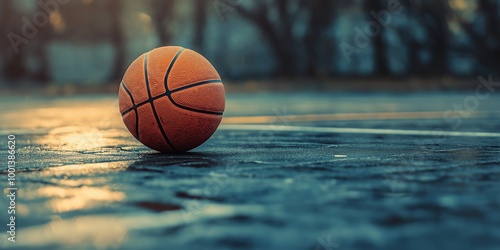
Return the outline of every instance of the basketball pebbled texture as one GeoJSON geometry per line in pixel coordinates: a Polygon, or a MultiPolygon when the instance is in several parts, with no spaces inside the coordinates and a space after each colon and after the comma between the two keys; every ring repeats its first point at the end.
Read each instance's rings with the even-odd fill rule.
{"type": "Polygon", "coordinates": [[[119,87],[119,107],[124,123],[134,137],[148,147],[155,150],[168,153],[185,152],[197,147],[210,138],[220,124],[225,107],[225,91],[220,76],[210,62],[201,55],[194,51],[180,47],[169,46],[155,49],[140,56],[129,66],[119,87]]]}

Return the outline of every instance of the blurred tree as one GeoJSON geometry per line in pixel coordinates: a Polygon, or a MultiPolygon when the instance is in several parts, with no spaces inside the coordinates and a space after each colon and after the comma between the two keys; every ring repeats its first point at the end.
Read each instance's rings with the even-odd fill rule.
{"type": "Polygon", "coordinates": [[[110,76],[111,80],[119,79],[123,76],[125,69],[124,70],[125,65],[124,64],[126,56],[126,46],[123,33],[122,27],[121,16],[122,12],[123,4],[122,0],[109,0],[107,7],[107,12],[109,13],[110,23],[110,39],[115,49],[115,63],[114,68],[110,76]]]}
{"type": "MultiPolygon", "coordinates": [[[[389,75],[390,71],[388,65],[388,52],[387,45],[385,41],[385,35],[387,27],[383,27],[388,24],[381,24],[378,34],[373,37],[374,57],[373,59],[375,67],[374,72],[375,75],[380,77],[389,75]]],[[[387,12],[387,0],[364,0],[364,10],[368,16],[368,19],[373,19],[372,13],[377,13],[381,11],[387,12]]]]}
{"type": "Polygon", "coordinates": [[[105,44],[111,44],[114,51],[114,58],[110,73],[107,80],[113,81],[121,78],[125,70],[125,63],[127,52],[126,42],[122,25],[122,13],[125,2],[120,0],[106,0],[104,1],[71,1],[63,6],[61,6],[60,19],[56,25],[56,31],[54,35],[54,39],[68,43],[87,47],[92,46],[101,46],[105,44]]]}
{"type": "Polygon", "coordinates": [[[450,41],[449,21],[450,11],[451,11],[447,0],[440,1],[426,0],[415,0],[410,2],[404,0],[402,4],[407,10],[408,22],[398,30],[399,35],[405,43],[407,47],[407,67],[406,74],[410,76],[427,77],[432,77],[441,76],[449,73],[450,41]],[[417,35],[415,30],[423,30],[425,36],[417,35]]]}
{"type": "Polygon", "coordinates": [[[251,22],[260,30],[264,37],[269,43],[278,63],[278,72],[280,75],[291,76],[298,74],[294,56],[297,52],[296,42],[293,36],[292,27],[295,16],[288,11],[288,7],[291,1],[283,0],[276,0],[270,5],[263,1],[254,2],[255,7],[246,6],[242,4],[236,5],[234,7],[240,14],[245,19],[251,22]],[[277,20],[274,20],[271,12],[277,12],[277,20]]]}
{"type": "MultiPolygon", "coordinates": [[[[54,34],[54,30],[51,25],[47,25],[39,28],[38,33],[35,39],[33,39],[31,46],[32,46],[34,58],[37,64],[34,70],[33,74],[33,78],[36,82],[40,83],[45,84],[49,81],[51,77],[49,72],[50,68],[50,62],[48,52],[48,44],[52,41],[54,34]]],[[[50,13],[46,13],[46,11],[40,5],[36,5],[35,13],[44,13],[47,17],[47,23],[49,23],[50,13]]]]}
{"type": "Polygon", "coordinates": [[[205,31],[207,18],[207,13],[208,1],[206,0],[197,0],[195,1],[194,20],[195,26],[193,42],[194,46],[194,49],[201,53],[205,52],[204,51],[205,35],[205,31]]]}
{"type": "MultiPolygon", "coordinates": [[[[13,9],[12,4],[10,0],[6,1],[0,1],[0,35],[2,35],[2,37],[6,37],[10,21],[12,18],[13,9]]],[[[0,42],[2,45],[6,45],[4,43],[8,41],[7,39],[1,39],[0,42]]],[[[1,51],[0,51],[1,54],[3,52],[1,51]]]]}
{"type": "Polygon", "coordinates": [[[4,1],[0,1],[0,34],[4,38],[0,40],[0,44],[3,49],[0,53],[4,59],[2,72],[8,80],[17,80],[23,78],[29,73],[25,63],[26,61],[26,52],[23,46],[26,44],[22,44],[17,52],[12,46],[10,39],[8,39],[8,34],[12,32],[17,31],[16,35],[22,36],[21,32],[13,28],[22,27],[21,19],[23,15],[14,6],[11,0],[4,1]]]}
{"type": "Polygon", "coordinates": [[[475,23],[471,20],[465,20],[457,15],[456,18],[461,26],[461,27],[472,41],[472,46],[474,52],[474,56],[478,62],[478,74],[490,74],[497,71],[500,67],[500,15],[499,11],[500,7],[500,1],[490,0],[477,0],[477,8],[476,15],[480,15],[479,20],[483,22],[483,27],[475,25],[475,23]]]}
{"type": "Polygon", "coordinates": [[[331,57],[335,57],[336,51],[334,51],[335,46],[327,46],[336,43],[330,39],[332,39],[331,32],[334,21],[338,2],[334,1],[310,0],[304,0],[300,2],[302,9],[308,11],[308,18],[307,29],[304,40],[306,48],[307,54],[306,74],[309,76],[317,76],[323,73],[321,70],[321,66],[325,67],[331,57]],[[325,60],[320,60],[320,58],[324,57],[325,53],[330,57],[325,60]]]}
{"type": "Polygon", "coordinates": [[[429,74],[433,76],[441,76],[449,73],[449,39],[450,35],[449,28],[449,17],[450,9],[448,1],[423,0],[423,6],[421,15],[423,24],[427,31],[430,51],[432,55],[432,63],[428,64],[431,66],[428,69],[429,74]]]}
{"type": "Polygon", "coordinates": [[[420,75],[425,67],[421,59],[421,55],[423,48],[423,44],[420,38],[415,34],[416,25],[420,25],[420,14],[422,11],[422,6],[420,1],[405,1],[401,3],[407,10],[408,16],[408,20],[405,26],[401,26],[398,30],[398,34],[402,39],[407,46],[406,70],[405,75],[414,77],[412,76],[420,75]]]}
{"type": "Polygon", "coordinates": [[[262,1],[256,2],[253,7],[241,4],[233,6],[241,16],[255,25],[261,32],[263,36],[268,42],[278,63],[278,74],[284,76],[295,76],[303,73],[301,67],[305,58],[305,74],[309,76],[315,76],[328,74],[327,66],[332,57],[335,57],[336,52],[332,35],[330,31],[336,18],[337,1],[307,0],[292,1],[282,0],[277,0],[270,3],[262,1]],[[295,31],[301,21],[302,15],[307,17],[305,21],[305,34],[297,34],[295,31]],[[305,49],[305,53],[299,52],[305,49]],[[298,5],[298,9],[293,7],[298,5]]]}
{"type": "MultiPolygon", "coordinates": [[[[406,63],[407,75],[414,77],[438,77],[452,73],[457,63],[451,61],[458,55],[471,61],[463,65],[474,65],[481,74],[492,73],[500,68],[500,0],[414,0],[401,2],[406,10],[401,18],[393,18],[390,30],[383,26],[376,36],[371,37],[372,55],[364,54],[362,60],[373,60],[375,68],[373,73],[378,76],[393,75],[387,62],[394,52],[391,46],[400,42],[400,46],[406,47],[407,55],[406,63]],[[397,29],[399,37],[392,37],[391,28],[397,29]],[[474,17],[461,14],[465,10],[474,17]]],[[[330,76],[343,70],[336,63],[338,52],[336,36],[350,35],[348,30],[353,27],[341,27],[350,21],[339,15],[368,15],[368,21],[374,21],[373,12],[378,13],[387,10],[390,0],[325,1],[321,0],[266,0],[254,1],[218,0],[229,4],[225,7],[239,13],[239,17],[256,28],[269,47],[276,64],[276,73],[280,76],[330,76]]],[[[0,51],[2,76],[11,79],[33,79],[43,83],[50,80],[50,58],[47,52],[48,45],[59,42],[90,47],[111,44],[116,51],[111,78],[116,79],[122,76],[127,49],[122,16],[126,1],[115,0],[95,1],[71,1],[50,15],[50,24],[38,27],[34,36],[28,39],[22,35],[25,19],[32,20],[35,12],[46,12],[34,2],[7,0],[0,2],[0,35],[8,39],[0,39],[0,46],[5,49],[0,51]],[[17,50],[12,47],[7,35],[12,32],[24,39],[17,50]]],[[[189,27],[193,27],[193,32],[182,32],[183,35],[192,34],[193,48],[204,53],[208,25],[217,25],[213,23],[207,24],[211,2],[207,0],[193,0],[185,5],[176,0],[150,0],[141,4],[150,5],[152,21],[162,45],[170,44],[174,36],[172,27],[189,23],[189,27]],[[175,15],[189,10],[188,16],[175,15]]]]}
{"type": "Polygon", "coordinates": [[[152,16],[152,20],[159,37],[160,43],[163,46],[167,45],[171,42],[172,36],[168,30],[167,24],[171,22],[174,18],[174,13],[175,13],[174,9],[176,4],[176,0],[151,0],[151,4],[153,11],[152,16]]]}
{"type": "MultiPolygon", "coordinates": [[[[0,36],[4,38],[6,38],[8,34],[9,26],[12,16],[13,10],[12,5],[10,1],[0,1],[0,36]]],[[[0,39],[0,47],[5,48],[9,47],[9,39],[0,39]]],[[[6,53],[5,54],[5,50],[0,50],[0,56],[4,57],[6,53]]]]}
{"type": "Polygon", "coordinates": [[[110,9],[115,4],[119,5],[115,7],[121,7],[119,3],[114,3],[110,0],[104,1],[71,1],[64,6],[64,11],[61,11],[61,19],[64,23],[64,28],[58,32],[56,37],[57,39],[78,44],[90,44],[110,42],[111,38],[111,27],[114,23],[109,20],[119,18],[119,11],[116,12],[110,9]]]}

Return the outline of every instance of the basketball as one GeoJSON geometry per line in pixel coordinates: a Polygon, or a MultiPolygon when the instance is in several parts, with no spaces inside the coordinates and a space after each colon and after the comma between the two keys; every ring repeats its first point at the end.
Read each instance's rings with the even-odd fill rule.
{"type": "Polygon", "coordinates": [[[179,47],[170,46],[155,49],[140,56],[128,68],[119,87],[119,107],[124,123],[133,136],[146,146],[157,151],[169,153],[185,152],[200,146],[212,136],[220,124],[225,107],[225,91],[221,78],[216,70],[208,60],[198,53],[192,50],[179,47]]]}

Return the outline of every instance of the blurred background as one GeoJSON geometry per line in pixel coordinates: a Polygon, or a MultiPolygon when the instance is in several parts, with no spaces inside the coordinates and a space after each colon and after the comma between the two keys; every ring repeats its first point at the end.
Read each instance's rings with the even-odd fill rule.
{"type": "Polygon", "coordinates": [[[129,64],[141,54],[158,46],[179,45],[199,51],[211,61],[230,87],[244,86],[279,87],[285,89],[297,87],[355,89],[360,90],[383,89],[448,89],[471,88],[476,85],[475,79],[480,75],[495,74],[500,67],[500,0],[340,0],[336,1],[308,0],[148,0],[144,1],[126,0],[0,0],[0,45],[0,86],[5,91],[36,86],[58,89],[74,86],[104,90],[111,86],[116,86],[129,64]]]}
{"type": "MultiPolygon", "coordinates": [[[[0,197],[0,223],[5,231],[0,238],[0,249],[166,249],[280,249],[432,249],[499,249],[500,241],[500,111],[500,81],[500,0],[0,0],[0,159],[8,159],[8,134],[16,137],[16,168],[19,190],[16,209],[18,240],[15,244],[3,239],[7,234],[7,188],[0,197]],[[210,140],[190,153],[178,155],[158,154],[145,147],[131,135],[123,123],[117,99],[118,85],[129,64],[140,55],[154,48],[168,45],[177,45],[196,50],[208,58],[220,73],[228,93],[222,124],[210,140]]],[[[169,128],[176,120],[162,121],[165,136],[180,133],[169,128]]],[[[136,115],[138,125],[152,120],[142,111],[136,115]]],[[[6,185],[11,169],[4,168],[0,175],[6,185]]]]}

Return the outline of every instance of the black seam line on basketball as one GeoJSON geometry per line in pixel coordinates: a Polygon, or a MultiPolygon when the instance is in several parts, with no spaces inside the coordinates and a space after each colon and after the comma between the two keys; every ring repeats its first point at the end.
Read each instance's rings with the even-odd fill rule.
{"type": "Polygon", "coordinates": [[[173,93],[188,89],[190,88],[199,86],[208,84],[217,83],[222,83],[222,80],[218,79],[219,80],[210,80],[196,83],[185,86],[169,91],[171,93],[173,93]]]}
{"type": "Polygon", "coordinates": [[[144,70],[146,85],[148,92],[149,99],[148,101],[150,104],[158,126],[163,137],[166,142],[171,148],[173,151],[178,152],[178,151],[172,144],[168,138],[164,130],[160,119],[157,113],[151,93],[149,84],[148,69],[148,57],[149,53],[145,55],[144,62],[144,70]]]}
{"type": "MultiPolygon", "coordinates": [[[[164,84],[167,94],[168,97],[172,103],[173,104],[179,108],[190,111],[195,112],[214,115],[223,115],[223,113],[219,112],[214,112],[196,109],[187,107],[180,105],[174,101],[171,95],[172,91],[168,88],[168,81],[171,71],[177,60],[185,49],[181,48],[176,54],[170,64],[164,79],[164,84]]],[[[180,91],[181,89],[186,89],[195,86],[185,86],[180,88],[174,91],[180,91]]],[[[207,84],[207,83],[200,82],[202,83],[197,83],[191,85],[193,85],[198,84],[196,85],[207,84]]]]}
{"type": "Polygon", "coordinates": [[[185,49],[183,48],[181,48],[176,54],[172,60],[170,64],[168,69],[164,78],[164,85],[167,92],[168,94],[170,91],[168,87],[168,79],[170,75],[172,69],[175,63],[185,49]]]}
{"type": "Polygon", "coordinates": [[[197,109],[178,104],[179,103],[175,102],[171,94],[184,90],[203,85],[208,84],[217,83],[221,83],[223,82],[219,79],[217,80],[210,80],[196,83],[192,84],[173,90],[167,95],[170,100],[176,107],[194,112],[207,114],[216,115],[223,115],[223,112],[210,111],[197,109]]]}
{"type": "Polygon", "coordinates": [[[131,100],[133,105],[132,107],[122,112],[121,115],[123,116],[134,110],[139,106],[137,104],[136,106],[133,96],[129,90],[126,86],[124,82],[122,80],[121,84],[125,91],[127,93],[131,100]]]}
{"type": "Polygon", "coordinates": [[[177,103],[176,103],[172,97],[172,96],[169,95],[168,97],[172,103],[173,104],[177,107],[181,109],[182,109],[194,112],[206,114],[215,115],[223,115],[223,112],[218,112],[202,110],[197,109],[184,106],[177,103]]]}
{"type": "Polygon", "coordinates": [[[123,80],[121,83],[121,84],[124,89],[129,96],[133,104],[134,106],[135,104],[135,102],[133,96],[125,84],[123,80]]]}
{"type": "MultiPolygon", "coordinates": [[[[138,108],[146,104],[151,103],[151,102],[159,99],[168,95],[169,94],[164,94],[157,96],[142,102],[136,105],[135,104],[136,108],[138,108]]],[[[126,115],[125,114],[130,112],[135,109],[134,108],[130,108],[126,110],[122,113],[122,115],[126,115]]]]}
{"type": "MultiPolygon", "coordinates": [[[[222,81],[220,80],[207,80],[209,81],[205,81],[193,84],[176,89],[171,92],[167,92],[158,96],[151,98],[153,99],[150,100],[155,101],[161,98],[170,96],[171,94],[184,90],[194,87],[209,84],[218,83],[222,83],[222,81]]],[[[149,98],[148,100],[142,102],[134,106],[137,108],[138,108],[146,104],[150,103],[150,102],[149,98]]],[[[122,113],[122,116],[134,110],[134,107],[133,107],[126,110],[122,113]]],[[[221,115],[224,113],[220,113],[221,115]]]]}
{"type": "MultiPolygon", "coordinates": [[[[133,106],[130,110],[129,112],[133,110],[135,112],[135,116],[136,124],[135,122],[136,135],[139,140],[139,131],[138,124],[139,120],[138,115],[137,106],[135,103],[133,96],[130,91],[126,86],[123,80],[121,83],[121,84],[124,89],[129,96],[132,102],[133,106]]],[[[127,113],[129,113],[126,111],[122,113],[122,117],[123,116],[127,113]]]]}
{"type": "Polygon", "coordinates": [[[149,52],[145,54],[144,60],[144,64],[145,80],[148,96],[149,100],[147,101],[151,101],[151,97],[152,97],[149,83],[148,68],[147,70],[148,64],[149,52]]]}

